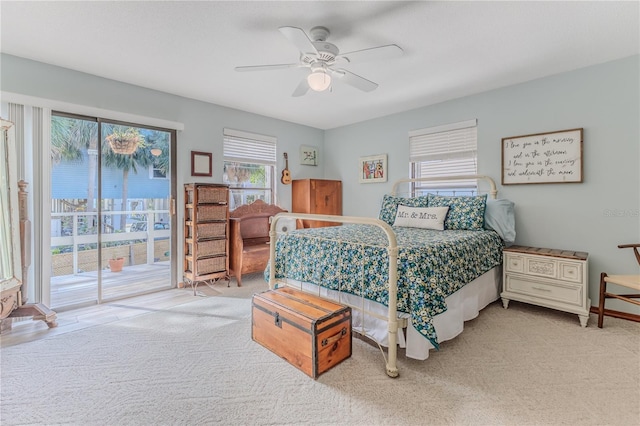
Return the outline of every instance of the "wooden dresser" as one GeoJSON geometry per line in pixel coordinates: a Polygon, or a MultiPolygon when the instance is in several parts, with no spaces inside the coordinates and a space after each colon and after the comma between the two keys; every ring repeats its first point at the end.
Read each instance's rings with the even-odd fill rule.
{"type": "Polygon", "coordinates": [[[229,232],[228,224],[229,214],[229,194],[228,185],[218,184],[189,183],[184,185],[185,194],[184,247],[184,282],[191,284],[195,291],[198,282],[205,281],[213,282],[222,279],[229,281],[229,242],[228,238],[229,232]]]}
{"type": "MultiPolygon", "coordinates": [[[[299,213],[318,214],[331,215],[342,215],[342,185],[341,181],[335,180],[313,179],[292,180],[292,213],[299,213]]],[[[304,220],[303,224],[305,228],[313,228],[318,227],[340,225],[340,223],[313,221],[304,220]]]]}
{"type": "Polygon", "coordinates": [[[588,253],[565,250],[519,246],[512,246],[504,249],[503,280],[503,289],[501,296],[504,308],[507,308],[510,300],[520,301],[577,314],[583,327],[587,326],[591,301],[588,296],[588,253]]]}

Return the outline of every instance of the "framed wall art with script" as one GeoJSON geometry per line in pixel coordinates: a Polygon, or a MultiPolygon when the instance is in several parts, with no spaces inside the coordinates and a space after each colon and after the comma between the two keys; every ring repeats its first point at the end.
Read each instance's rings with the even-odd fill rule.
{"type": "Polygon", "coordinates": [[[573,129],[511,137],[502,138],[502,185],[519,184],[546,183],[580,183],[583,179],[583,163],[582,159],[583,141],[583,128],[573,129]]]}

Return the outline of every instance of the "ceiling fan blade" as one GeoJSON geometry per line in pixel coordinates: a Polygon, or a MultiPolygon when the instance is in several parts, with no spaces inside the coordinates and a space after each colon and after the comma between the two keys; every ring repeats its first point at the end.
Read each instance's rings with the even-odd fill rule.
{"type": "Polygon", "coordinates": [[[279,31],[293,43],[297,47],[300,52],[305,53],[313,53],[318,55],[318,51],[308,36],[302,29],[295,27],[284,26],[279,28],[279,31]]]}
{"type": "Polygon", "coordinates": [[[349,62],[360,61],[379,60],[391,58],[403,55],[403,50],[398,46],[394,44],[388,45],[364,49],[341,54],[336,57],[336,60],[343,59],[349,62]]]}
{"type": "Polygon", "coordinates": [[[301,80],[301,81],[292,94],[293,97],[299,97],[304,95],[308,92],[309,88],[309,87],[306,76],[305,78],[301,80]]]}
{"type": "Polygon", "coordinates": [[[341,81],[363,91],[368,92],[375,90],[378,86],[378,84],[364,78],[355,74],[344,69],[338,69],[336,70],[331,70],[332,75],[336,77],[341,81]]]}
{"type": "Polygon", "coordinates": [[[302,65],[298,63],[292,64],[283,64],[265,65],[245,66],[241,66],[235,67],[235,71],[241,72],[252,71],[259,71],[270,70],[290,68],[296,68],[302,65]]]}

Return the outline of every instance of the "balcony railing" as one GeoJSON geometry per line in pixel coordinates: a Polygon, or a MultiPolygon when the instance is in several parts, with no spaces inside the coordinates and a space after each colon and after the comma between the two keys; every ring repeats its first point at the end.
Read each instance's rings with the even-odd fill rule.
{"type": "MultiPolygon", "coordinates": [[[[169,256],[169,241],[171,234],[168,221],[163,220],[168,217],[169,210],[153,210],[137,211],[115,211],[101,212],[103,229],[100,239],[102,244],[102,267],[107,264],[108,259],[115,257],[129,257],[128,265],[145,263],[151,264],[159,260],[167,260],[169,256]],[[115,230],[112,224],[123,215],[141,220],[129,221],[125,230],[115,230]],[[144,253],[144,259],[140,261],[138,252],[144,253]]],[[[97,232],[98,212],[72,212],[68,213],[51,213],[52,228],[51,246],[55,263],[56,256],[66,255],[63,263],[68,263],[67,258],[71,255],[73,274],[97,269],[97,249],[98,237],[97,232]],[[80,261],[81,254],[86,258],[91,260],[80,261]]]]}

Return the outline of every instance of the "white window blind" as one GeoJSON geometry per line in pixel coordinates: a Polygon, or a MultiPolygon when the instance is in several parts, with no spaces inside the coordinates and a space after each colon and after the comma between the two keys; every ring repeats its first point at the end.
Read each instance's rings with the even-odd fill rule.
{"type": "Polygon", "coordinates": [[[223,153],[225,161],[260,164],[275,165],[276,161],[276,138],[268,136],[256,134],[230,129],[224,129],[223,144],[223,153]]]}
{"type": "Polygon", "coordinates": [[[477,180],[454,181],[443,179],[453,175],[472,175],[477,174],[477,119],[462,122],[411,131],[409,135],[410,151],[410,160],[413,176],[417,178],[435,178],[442,179],[436,182],[420,183],[416,184],[416,188],[450,189],[461,188],[472,189],[477,187],[477,180]]]}
{"type": "Polygon", "coordinates": [[[224,129],[223,136],[223,147],[224,165],[223,182],[230,184],[230,208],[234,209],[241,205],[249,204],[257,200],[261,200],[269,204],[276,202],[275,170],[276,166],[276,138],[232,129],[224,129]]]}

